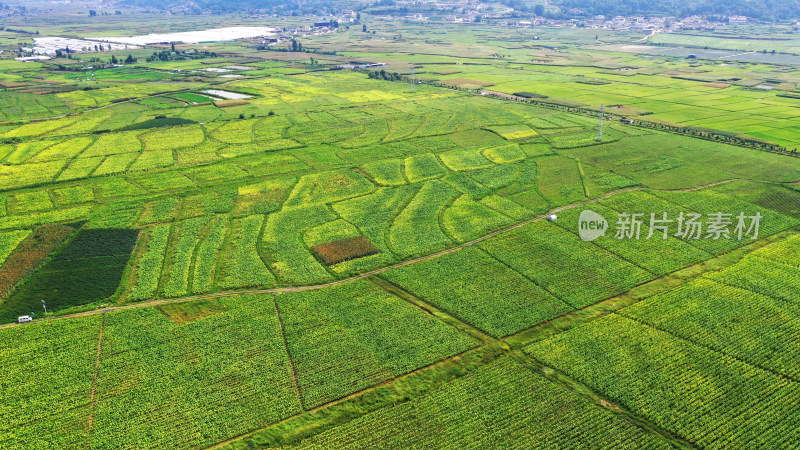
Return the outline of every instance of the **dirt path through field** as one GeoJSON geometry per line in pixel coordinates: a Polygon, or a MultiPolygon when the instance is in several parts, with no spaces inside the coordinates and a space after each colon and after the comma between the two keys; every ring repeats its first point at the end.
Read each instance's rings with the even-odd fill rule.
{"type": "MultiPolygon", "coordinates": [[[[259,295],[288,293],[322,289],[336,286],[360,280],[398,268],[404,267],[447,255],[487,240],[516,230],[537,221],[544,220],[549,216],[570,209],[593,204],[623,193],[634,191],[679,192],[691,192],[705,189],[733,182],[749,182],[784,185],[799,182],[785,183],[771,182],[739,178],[718,181],[690,188],[670,189],[655,189],[642,186],[636,186],[615,190],[593,199],[586,200],[555,208],[545,213],[475,239],[432,254],[404,261],[347,278],[327,283],[312,285],[229,291],[167,299],[145,301],[44,319],[38,319],[34,321],[68,319],[93,315],[120,310],[157,306],[177,302],[182,302],[200,299],[209,299],[231,297],[243,295],[259,295]]],[[[0,325],[0,329],[19,325],[15,323],[0,325]]]]}
{"type": "Polygon", "coordinates": [[[287,341],[284,327],[282,321],[279,308],[277,301],[273,301],[275,308],[276,317],[278,322],[284,347],[288,360],[295,389],[297,393],[301,408],[304,412],[307,410],[299,383],[297,374],[290,349],[287,341]]]}
{"type": "Polygon", "coordinates": [[[93,423],[93,417],[95,405],[96,387],[99,370],[100,361],[102,349],[102,345],[104,333],[105,314],[102,317],[100,330],[98,340],[95,365],[94,367],[93,378],[90,397],[90,409],[87,422],[87,449],[91,447],[91,435],[93,423]]]}

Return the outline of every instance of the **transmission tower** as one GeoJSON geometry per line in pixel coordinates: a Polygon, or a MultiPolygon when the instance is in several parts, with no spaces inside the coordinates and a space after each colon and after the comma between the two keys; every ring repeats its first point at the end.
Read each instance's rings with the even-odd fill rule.
{"type": "Polygon", "coordinates": [[[603,140],[603,132],[604,110],[604,105],[601,105],[601,107],[599,117],[598,134],[597,138],[597,142],[602,142],[603,140]]]}

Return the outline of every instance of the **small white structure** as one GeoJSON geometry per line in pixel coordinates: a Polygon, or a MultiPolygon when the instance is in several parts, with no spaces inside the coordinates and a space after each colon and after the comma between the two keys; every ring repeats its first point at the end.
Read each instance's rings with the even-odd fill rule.
{"type": "Polygon", "coordinates": [[[239,93],[220,90],[210,90],[205,90],[201,92],[207,94],[217,97],[229,100],[236,100],[247,99],[252,98],[252,96],[239,93]]]}
{"type": "Polygon", "coordinates": [[[551,222],[552,222],[558,219],[557,215],[553,214],[554,215],[548,215],[546,219],[551,222]]]}
{"type": "Polygon", "coordinates": [[[51,58],[52,57],[39,55],[40,56],[35,56],[23,57],[13,58],[17,61],[22,62],[33,62],[37,61],[50,60],[51,58]]]}
{"type": "Polygon", "coordinates": [[[25,316],[19,316],[18,319],[18,323],[23,323],[30,322],[33,320],[31,316],[27,315],[23,315],[25,316]]]}

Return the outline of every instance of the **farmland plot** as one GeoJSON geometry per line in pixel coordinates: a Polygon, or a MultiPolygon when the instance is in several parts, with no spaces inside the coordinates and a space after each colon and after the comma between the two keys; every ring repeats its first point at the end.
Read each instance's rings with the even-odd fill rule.
{"type": "Polygon", "coordinates": [[[231,234],[221,256],[220,276],[218,283],[219,287],[223,289],[257,286],[261,287],[273,284],[275,279],[259,256],[257,244],[264,219],[262,215],[253,215],[233,220],[231,234]]]}
{"type": "MultiPolygon", "coordinates": [[[[666,238],[662,230],[649,228],[650,214],[638,209],[617,211],[599,204],[591,205],[591,210],[606,218],[609,222],[609,229],[604,236],[592,241],[596,245],[611,252],[651,273],[658,275],[666,274],[695,263],[711,258],[712,254],[702,250],[684,240],[677,238],[671,233],[667,233],[666,238]],[[638,235],[629,238],[619,234],[619,227],[615,223],[621,213],[634,214],[643,214],[641,218],[642,222],[638,235]]],[[[558,224],[568,231],[577,234],[581,208],[573,208],[559,214],[558,224]]],[[[658,212],[655,217],[660,220],[663,214],[658,212]]],[[[648,208],[648,204],[644,203],[639,207],[648,208]]]]}
{"type": "Polygon", "coordinates": [[[696,445],[711,448],[725,448],[732,445],[761,447],[794,445],[800,441],[800,436],[792,425],[800,414],[800,387],[797,383],[724,354],[680,338],[625,317],[613,315],[596,320],[589,324],[526,347],[526,351],[537,359],[574,377],[594,390],[616,400],[624,407],[683,437],[696,445]]]}
{"type": "Polygon", "coordinates": [[[314,205],[327,203],[341,200],[370,192],[374,186],[365,178],[356,172],[345,170],[330,172],[324,172],[302,177],[286,201],[286,206],[314,205]]]}
{"type": "Polygon", "coordinates": [[[439,249],[450,243],[450,239],[443,232],[439,224],[439,215],[441,210],[457,197],[457,192],[447,184],[436,180],[424,184],[411,201],[396,218],[389,232],[390,247],[398,254],[404,256],[413,256],[439,249]]]}
{"type": "Polygon", "coordinates": [[[406,159],[405,162],[406,177],[413,183],[415,182],[428,180],[442,175],[446,170],[437,159],[435,155],[429,153],[427,154],[417,155],[406,159]]]}
{"type": "Polygon", "coordinates": [[[58,176],[57,181],[65,181],[86,178],[90,176],[103,161],[104,157],[93,157],[91,158],[81,158],[72,160],[69,164],[58,176]]]}
{"type": "Polygon", "coordinates": [[[133,301],[143,300],[152,298],[156,295],[171,229],[171,224],[163,224],[154,226],[148,229],[145,240],[140,239],[139,244],[145,246],[141,255],[135,263],[133,271],[134,278],[132,283],[130,283],[127,295],[127,299],[133,301]]]}
{"type": "Polygon", "coordinates": [[[161,150],[171,150],[182,147],[190,147],[202,143],[205,139],[204,133],[200,126],[194,125],[152,130],[139,136],[144,145],[144,149],[155,152],[161,150]]]}
{"type": "Polygon", "coordinates": [[[87,419],[90,412],[90,396],[101,318],[95,316],[77,319],[38,323],[33,326],[3,330],[0,339],[0,353],[3,359],[1,373],[0,394],[5,399],[17,399],[21,402],[4,402],[0,407],[0,414],[4,419],[0,429],[0,446],[7,447],[37,446],[43,448],[56,445],[66,447],[85,447],[87,440],[87,419]]]}
{"type": "MultiPolygon", "coordinates": [[[[729,276],[712,277],[721,281],[717,282],[706,279],[699,279],[667,293],[658,295],[623,310],[621,314],[705,347],[797,380],[800,373],[800,367],[797,363],[798,357],[797,343],[800,332],[800,308],[793,303],[725,284],[729,276]]],[[[735,269],[741,271],[747,270],[747,266],[739,265],[735,269]]],[[[783,278],[790,273],[784,273],[779,278],[783,278]]]]}
{"type": "Polygon", "coordinates": [[[202,447],[250,430],[264,423],[279,420],[300,410],[300,401],[292,381],[290,368],[273,302],[265,299],[246,297],[221,301],[228,311],[178,326],[156,309],[148,308],[109,314],[106,319],[104,341],[97,383],[97,396],[91,445],[96,448],[119,447],[202,447]]]}
{"type": "Polygon", "coordinates": [[[500,337],[511,334],[571,310],[570,306],[542,289],[512,269],[487,255],[476,247],[470,247],[454,253],[420,263],[387,272],[384,276],[418,297],[488,333],[500,337]]]}
{"type": "Polygon", "coordinates": [[[291,284],[312,284],[329,280],[332,276],[316,259],[303,240],[304,234],[311,228],[322,225],[330,221],[336,220],[335,216],[327,206],[310,206],[306,207],[285,208],[278,212],[269,215],[266,220],[262,238],[262,247],[266,257],[280,282],[291,284]]]}
{"type": "Polygon", "coordinates": [[[424,442],[434,448],[453,446],[464,448],[509,447],[536,445],[557,448],[578,448],[590,442],[601,443],[616,448],[670,448],[668,444],[603,409],[537,375],[509,358],[504,357],[446,385],[431,394],[368,414],[301,442],[296,447],[303,448],[357,447],[366,443],[383,448],[401,448],[424,442]]]}
{"type": "Polygon", "coordinates": [[[552,294],[574,307],[579,308],[623,292],[654,277],[653,275],[607,251],[582,241],[576,236],[548,222],[536,222],[522,228],[486,241],[477,245],[488,253],[521,273],[552,294]]]}
{"type": "Polygon", "coordinates": [[[328,289],[281,295],[277,299],[290,353],[294,362],[305,406],[311,407],[340,398],[350,393],[474,347],[476,342],[398,298],[391,295],[369,282],[359,281],[328,289]]]}
{"type": "Polygon", "coordinates": [[[184,221],[178,225],[177,236],[172,239],[175,243],[171,253],[168,256],[169,265],[165,267],[166,281],[161,293],[165,297],[176,297],[188,294],[189,278],[194,251],[200,236],[201,231],[208,220],[205,216],[184,221]]]}
{"type": "Polygon", "coordinates": [[[462,195],[447,208],[442,216],[442,225],[448,236],[452,237],[457,242],[464,242],[489,233],[513,222],[513,220],[497,211],[471,199],[467,195],[462,195]]]}
{"type": "Polygon", "coordinates": [[[24,239],[30,235],[31,231],[29,230],[11,230],[13,231],[0,232],[0,265],[4,262],[12,252],[24,239]]]}
{"type": "Polygon", "coordinates": [[[196,256],[193,271],[192,294],[211,292],[214,288],[215,276],[218,263],[218,254],[228,229],[228,218],[225,216],[217,216],[212,219],[206,230],[204,239],[197,245],[196,256]]]}
{"type": "Polygon", "coordinates": [[[537,185],[539,191],[551,204],[556,205],[568,204],[585,198],[583,183],[575,161],[559,156],[546,156],[537,159],[538,174],[537,185]]]}
{"type": "Polygon", "coordinates": [[[99,302],[108,301],[116,292],[136,241],[138,234],[138,230],[92,229],[80,230],[76,237],[61,251],[32,275],[3,302],[1,318],[5,321],[11,321],[17,316],[29,313],[34,310],[38,310],[44,299],[50,312],[56,312],[70,307],[99,302]]]}
{"type": "Polygon", "coordinates": [[[334,211],[343,218],[356,225],[372,243],[384,251],[390,251],[385,239],[387,228],[395,216],[412,197],[416,191],[412,186],[396,188],[380,188],[371,194],[339,202],[333,205],[334,211]]]}

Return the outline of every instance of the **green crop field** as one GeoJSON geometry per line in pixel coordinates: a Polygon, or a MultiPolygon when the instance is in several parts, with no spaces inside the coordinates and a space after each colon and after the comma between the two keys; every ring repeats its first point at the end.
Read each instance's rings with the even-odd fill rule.
{"type": "Polygon", "coordinates": [[[318,6],[223,13],[204,0],[193,15],[170,1],[104,2],[89,16],[83,3],[0,8],[0,399],[0,448],[794,448],[800,444],[800,306],[800,161],[798,157],[800,52],[790,24],[717,24],[718,31],[654,32],[598,27],[595,9],[568,23],[563,1],[522,4],[456,4],[365,2],[318,6]],[[44,60],[21,62],[49,36],[105,37],[206,30],[233,26],[274,27],[281,42],[270,46],[265,37],[158,44],[101,49],[84,43],[44,60]],[[306,28],[332,11],[339,27],[306,28]],[[752,53],[769,42],[782,54],[752,53]],[[539,6],[537,24],[524,24],[539,6]]]}

